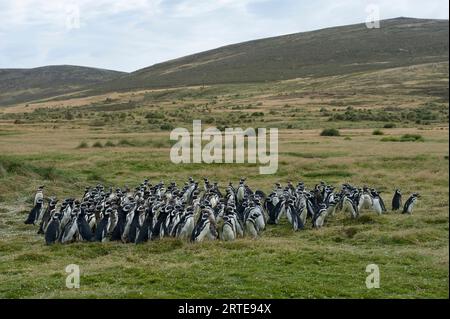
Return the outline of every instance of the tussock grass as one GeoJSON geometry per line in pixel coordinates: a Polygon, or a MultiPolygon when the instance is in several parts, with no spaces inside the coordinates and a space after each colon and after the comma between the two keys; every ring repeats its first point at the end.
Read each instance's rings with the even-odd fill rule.
{"type": "Polygon", "coordinates": [[[331,128],[332,129],[325,129],[321,132],[321,136],[340,136],[340,134],[339,130],[331,128]]]}
{"type": "Polygon", "coordinates": [[[424,142],[425,140],[422,135],[416,134],[405,134],[400,137],[391,136],[382,138],[381,141],[384,142],[424,142]]]}

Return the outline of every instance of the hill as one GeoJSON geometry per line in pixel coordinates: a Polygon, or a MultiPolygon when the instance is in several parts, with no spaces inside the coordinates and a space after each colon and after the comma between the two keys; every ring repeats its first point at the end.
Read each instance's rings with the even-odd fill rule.
{"type": "Polygon", "coordinates": [[[375,70],[433,62],[448,61],[449,43],[448,45],[449,27],[448,20],[430,20],[407,18],[398,18],[381,21],[381,29],[368,29],[365,24],[336,27],[315,31],[288,35],[247,42],[223,47],[170,61],[139,70],[121,78],[103,84],[98,87],[101,91],[170,87],[192,85],[256,82],[275,81],[303,77],[315,77],[344,74],[370,70],[375,70]]]}
{"type": "Polygon", "coordinates": [[[121,72],[86,67],[62,65],[63,66],[48,66],[30,69],[0,69],[0,105],[4,105],[22,102],[49,97],[85,88],[89,85],[95,84],[111,80],[126,74],[121,72]]]}

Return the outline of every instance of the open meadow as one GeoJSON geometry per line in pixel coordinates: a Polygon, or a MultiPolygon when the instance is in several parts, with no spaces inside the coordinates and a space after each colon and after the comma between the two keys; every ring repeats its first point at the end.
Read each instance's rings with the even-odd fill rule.
{"type": "Polygon", "coordinates": [[[306,78],[269,83],[198,86],[175,89],[147,90],[86,95],[82,92],[0,109],[0,298],[311,298],[448,298],[449,236],[449,202],[448,63],[434,63],[386,70],[310,79],[306,78]],[[341,213],[328,219],[323,228],[293,232],[285,218],[280,225],[269,225],[259,239],[242,238],[232,242],[213,241],[194,244],[168,238],[139,245],[115,243],[81,243],[47,246],[35,227],[23,223],[31,207],[36,187],[45,183],[45,196],[69,197],[82,195],[85,186],[101,183],[107,186],[136,186],[146,177],[153,183],[175,181],[181,185],[190,175],[197,180],[207,177],[224,188],[230,180],[235,184],[245,176],[250,187],[269,193],[276,182],[303,181],[310,188],[322,180],[337,187],[346,182],[361,186],[367,184],[380,190],[389,212],[381,217],[372,212],[363,212],[356,221],[341,213]],[[172,164],[169,157],[171,145],[169,134],[174,127],[191,128],[193,119],[201,119],[205,127],[279,127],[279,169],[275,175],[259,175],[258,164],[172,164]],[[422,196],[412,216],[390,212],[390,202],[395,188],[401,188],[405,198],[415,191],[422,196]],[[78,263],[81,270],[80,290],[65,288],[65,266],[78,263]],[[381,289],[366,289],[366,265],[375,263],[380,267],[381,289]],[[319,135],[324,128],[339,128],[340,136],[327,137],[319,135]]]}

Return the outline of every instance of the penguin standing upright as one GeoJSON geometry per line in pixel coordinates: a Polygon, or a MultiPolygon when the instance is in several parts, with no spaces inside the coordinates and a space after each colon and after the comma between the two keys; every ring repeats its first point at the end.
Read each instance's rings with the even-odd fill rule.
{"type": "Polygon", "coordinates": [[[38,234],[44,234],[46,229],[46,228],[51,220],[51,218],[54,213],[56,206],[57,202],[58,202],[55,198],[51,198],[47,208],[44,213],[41,220],[38,232],[38,234]]]}
{"type": "Polygon", "coordinates": [[[86,241],[92,241],[94,236],[88,223],[86,219],[86,215],[84,209],[82,209],[77,217],[76,224],[77,222],[79,239],[86,241]]]}
{"type": "Polygon", "coordinates": [[[45,240],[47,245],[50,245],[54,243],[58,240],[60,233],[60,222],[59,215],[60,214],[56,213],[52,216],[52,218],[45,232],[45,240]]]}
{"type": "Polygon", "coordinates": [[[26,219],[24,223],[27,224],[35,224],[37,221],[41,212],[43,205],[43,198],[38,198],[33,208],[30,212],[27,219],[26,219]]]}
{"type": "Polygon", "coordinates": [[[110,215],[110,209],[107,209],[104,214],[102,219],[100,221],[96,229],[95,236],[95,240],[101,242],[107,241],[107,237],[108,226],[110,215]]]}
{"type": "Polygon", "coordinates": [[[36,192],[34,199],[34,204],[35,206],[38,201],[38,200],[42,199],[42,200],[44,199],[43,190],[45,186],[44,185],[40,185],[42,186],[39,186],[36,192]]]}
{"type": "Polygon", "coordinates": [[[403,214],[412,214],[413,210],[414,207],[418,200],[418,198],[421,196],[417,193],[415,193],[411,195],[406,202],[403,209],[403,214]]]}
{"type": "Polygon", "coordinates": [[[392,211],[396,211],[400,209],[402,205],[402,195],[399,189],[396,189],[392,200],[392,211]]]}

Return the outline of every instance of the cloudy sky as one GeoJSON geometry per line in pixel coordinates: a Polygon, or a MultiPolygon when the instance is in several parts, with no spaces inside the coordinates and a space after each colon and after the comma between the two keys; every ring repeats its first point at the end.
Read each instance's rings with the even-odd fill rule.
{"type": "Polygon", "coordinates": [[[330,0],[305,1],[301,0],[0,0],[0,68],[27,68],[48,65],[68,64],[89,66],[126,71],[132,71],[171,59],[229,44],[266,37],[306,31],[333,26],[365,22],[370,12],[374,13],[372,4],[377,5],[381,19],[403,16],[425,18],[448,19],[449,0],[330,0]]]}

